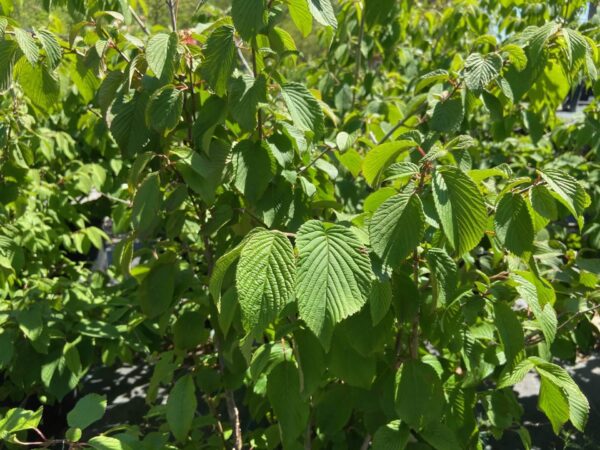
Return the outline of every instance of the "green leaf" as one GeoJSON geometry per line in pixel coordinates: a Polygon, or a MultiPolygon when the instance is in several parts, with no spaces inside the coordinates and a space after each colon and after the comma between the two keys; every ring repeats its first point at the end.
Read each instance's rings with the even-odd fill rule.
{"type": "Polygon", "coordinates": [[[229,79],[233,71],[235,58],[234,27],[227,25],[218,28],[212,32],[207,41],[206,48],[204,52],[205,58],[201,67],[201,71],[204,78],[217,95],[222,96],[226,93],[227,85],[229,79]]]}
{"type": "Polygon", "coordinates": [[[550,283],[531,272],[519,271],[510,278],[517,283],[516,290],[527,303],[531,309],[542,332],[547,342],[552,343],[555,339],[557,328],[557,318],[553,306],[556,299],[555,291],[550,283]]]}
{"type": "Polygon", "coordinates": [[[522,48],[515,44],[507,44],[501,48],[501,52],[505,53],[510,62],[514,67],[518,71],[524,70],[527,65],[527,57],[525,52],[522,48]]]}
{"type": "Polygon", "coordinates": [[[130,157],[143,150],[149,143],[152,137],[151,133],[146,124],[145,115],[149,98],[147,93],[137,93],[130,98],[123,96],[119,96],[113,104],[111,111],[114,116],[110,125],[110,131],[125,156],[130,157]]]}
{"type": "Polygon", "coordinates": [[[460,126],[464,117],[464,111],[462,101],[459,97],[438,102],[435,106],[432,113],[431,118],[428,122],[431,129],[435,131],[446,132],[451,132],[457,130],[460,126]]]}
{"type": "Polygon", "coordinates": [[[419,77],[414,89],[416,93],[420,92],[424,88],[438,83],[443,82],[449,79],[449,71],[441,69],[438,69],[427,73],[419,77]]]}
{"type": "Polygon", "coordinates": [[[569,404],[569,418],[571,422],[579,431],[584,432],[585,427],[589,414],[590,407],[586,398],[565,369],[554,364],[543,360],[537,357],[531,357],[529,358],[535,365],[538,373],[542,379],[545,378],[564,391],[569,404]]]}
{"type": "Polygon", "coordinates": [[[158,261],[151,269],[142,282],[138,291],[138,295],[142,312],[149,318],[153,318],[167,311],[172,302],[175,286],[174,280],[176,269],[174,262],[166,262],[158,261]]]}
{"type": "Polygon", "coordinates": [[[166,411],[167,422],[172,433],[177,440],[181,442],[185,440],[191,428],[197,406],[196,393],[194,382],[191,375],[185,375],[177,380],[170,392],[167,400],[166,411]]]}
{"type": "Polygon", "coordinates": [[[49,69],[53,70],[57,67],[61,60],[62,54],[62,50],[58,41],[55,35],[49,31],[45,30],[37,30],[36,35],[40,41],[45,52],[46,56],[46,62],[49,69]]]}
{"type": "Polygon", "coordinates": [[[311,33],[312,29],[312,16],[308,6],[307,0],[286,0],[289,10],[291,19],[302,35],[303,37],[307,37],[311,33]]]}
{"type": "Polygon", "coordinates": [[[522,326],[516,314],[507,304],[497,301],[494,305],[494,322],[497,328],[508,365],[510,367],[521,359],[524,351],[524,334],[522,326]]]}
{"type": "Polygon", "coordinates": [[[569,403],[563,390],[547,378],[541,378],[541,383],[538,403],[538,407],[548,418],[552,424],[552,428],[555,434],[559,435],[560,430],[565,423],[569,420],[569,403]]]}
{"type": "Polygon", "coordinates": [[[507,193],[499,201],[494,219],[494,223],[496,236],[501,244],[507,249],[517,255],[525,257],[532,252],[533,248],[534,232],[533,221],[528,207],[524,199],[521,195],[512,193],[507,193]]]}
{"type": "Polygon", "coordinates": [[[235,187],[251,202],[257,202],[262,196],[276,173],[276,162],[267,145],[261,142],[256,143],[249,140],[245,140],[238,143],[233,150],[233,160],[235,187]]]}
{"type": "Polygon", "coordinates": [[[373,450],[403,450],[408,442],[410,434],[410,430],[407,426],[402,424],[400,420],[395,420],[378,428],[373,437],[371,448],[373,450]]]}
{"type": "Polygon", "coordinates": [[[546,169],[540,173],[542,178],[548,185],[548,187],[558,201],[564,205],[573,215],[577,219],[580,229],[583,227],[583,211],[592,203],[590,198],[578,181],[569,175],[561,171],[554,169],[546,169]]]}
{"type": "Polygon", "coordinates": [[[21,86],[25,94],[34,106],[46,112],[55,107],[59,97],[60,89],[58,81],[48,70],[45,66],[33,66],[25,59],[21,58],[16,64],[14,69],[15,77],[21,86]]]}
{"type": "Polygon", "coordinates": [[[157,225],[160,219],[158,215],[162,202],[162,194],[160,188],[160,181],[158,173],[150,173],[144,180],[139,187],[134,197],[131,216],[133,225],[136,231],[141,238],[145,238],[150,237],[157,225]]]}
{"type": "Polygon", "coordinates": [[[243,248],[254,233],[262,230],[259,228],[255,228],[248,233],[237,246],[224,254],[216,261],[209,284],[209,290],[217,306],[221,297],[221,288],[223,280],[228,269],[239,257],[243,248]]]}
{"type": "Polygon", "coordinates": [[[179,316],[173,327],[173,341],[176,348],[186,350],[192,350],[205,341],[208,336],[208,330],[203,325],[205,317],[201,312],[188,310],[179,316]]]}
{"type": "Polygon", "coordinates": [[[278,315],[293,298],[295,279],[295,265],[293,249],[287,237],[280,232],[261,229],[252,235],[245,244],[241,252],[236,274],[236,286],[244,323],[247,330],[263,329],[278,316],[278,315]]]}
{"type": "Polygon", "coordinates": [[[231,10],[231,14],[235,28],[244,40],[249,41],[259,33],[267,24],[268,15],[266,1],[264,0],[233,0],[231,10]]]}
{"type": "Polygon", "coordinates": [[[398,267],[404,260],[419,244],[425,231],[425,220],[422,203],[417,194],[413,193],[401,193],[386,200],[377,210],[369,222],[369,236],[371,245],[376,254],[382,259],[384,263],[392,267],[398,267]]]}
{"type": "Polygon", "coordinates": [[[75,406],[67,415],[67,421],[69,426],[75,428],[85,429],[93,423],[101,419],[104,415],[107,404],[106,396],[92,393],[85,396],[78,400],[77,404],[75,406]]]}
{"type": "Polygon", "coordinates": [[[153,94],[149,100],[146,112],[146,121],[149,126],[158,132],[162,132],[167,133],[174,129],[178,124],[183,108],[183,92],[171,86],[166,86],[153,94]]]}
{"type": "Polygon", "coordinates": [[[435,207],[439,216],[443,231],[451,246],[461,255],[475,247],[481,239],[487,224],[487,212],[483,198],[476,185],[466,174],[454,167],[445,166],[436,170],[433,179],[435,207]]]}
{"type": "Polygon", "coordinates": [[[392,291],[390,282],[388,281],[382,282],[377,280],[372,283],[372,288],[369,297],[370,312],[373,326],[377,325],[386,315],[391,305],[392,299],[392,291]]]}
{"type": "Polygon", "coordinates": [[[177,33],[160,33],[151,37],[148,41],[146,48],[146,58],[148,66],[157,77],[163,81],[170,82],[173,78],[174,73],[176,69],[178,52],[177,54],[178,38],[177,33]]]}
{"type": "Polygon", "coordinates": [[[9,409],[4,416],[0,420],[0,440],[4,440],[11,434],[19,431],[26,430],[38,427],[42,417],[43,408],[41,406],[38,410],[34,411],[17,408],[9,409]]]}
{"type": "Polygon", "coordinates": [[[31,33],[23,29],[15,27],[14,30],[14,37],[19,47],[27,60],[32,66],[36,66],[39,58],[39,50],[35,41],[31,33]]]}
{"type": "Polygon", "coordinates": [[[308,0],[309,9],[312,15],[316,21],[323,25],[333,27],[334,29],[337,28],[337,21],[335,13],[330,0],[308,0]]]}
{"type": "Polygon", "coordinates": [[[420,434],[426,442],[430,444],[435,450],[462,450],[464,447],[460,445],[454,432],[446,424],[439,422],[433,422],[427,426],[420,434]]]}
{"type": "Polygon", "coordinates": [[[116,438],[105,436],[95,436],[86,443],[95,450],[133,450],[130,446],[116,438]]]}
{"type": "Polygon", "coordinates": [[[12,78],[15,59],[18,47],[14,41],[10,40],[0,40],[0,91],[3,91],[9,88],[12,82],[12,78]]]}
{"type": "Polygon", "coordinates": [[[124,73],[120,71],[111,71],[106,76],[99,87],[96,95],[97,103],[101,109],[104,116],[115,99],[116,94],[118,90],[123,84],[125,77],[124,73]]]}
{"type": "Polygon", "coordinates": [[[309,418],[309,405],[300,394],[300,383],[298,370],[294,364],[290,361],[284,361],[278,365],[269,373],[267,384],[267,395],[276,417],[280,428],[284,448],[288,448],[306,429],[306,424],[309,418]]]}
{"type": "Polygon", "coordinates": [[[230,88],[230,109],[234,119],[238,121],[241,127],[246,130],[255,130],[257,122],[257,112],[259,103],[267,101],[267,86],[265,76],[261,74],[256,80],[250,76],[243,76],[234,80],[230,88]]]}
{"type": "Polygon", "coordinates": [[[294,125],[300,130],[313,132],[316,138],[322,136],[324,132],[324,117],[319,103],[306,87],[302,84],[294,82],[290,82],[282,85],[282,96],[292,118],[294,125]]]}
{"type": "Polygon", "coordinates": [[[495,53],[491,53],[484,56],[478,53],[473,53],[468,56],[465,62],[465,83],[468,88],[474,91],[480,91],[484,88],[494,79],[499,75],[503,62],[501,57],[495,53]]]}
{"type": "Polygon", "coordinates": [[[527,373],[528,373],[536,366],[528,359],[526,359],[521,361],[509,371],[504,372],[498,381],[497,388],[501,389],[512,386],[518,383],[523,380],[527,373]]]}
{"type": "Polygon", "coordinates": [[[302,225],[297,234],[296,242],[299,254],[296,291],[300,316],[326,346],[330,340],[332,327],[345,318],[359,311],[367,301],[371,284],[372,272],[369,258],[358,240],[351,231],[342,226],[324,223],[317,220],[311,220],[302,225]]]}
{"type": "Polygon", "coordinates": [[[393,163],[403,153],[417,145],[413,140],[399,140],[401,141],[390,142],[379,145],[369,150],[364,159],[362,165],[362,172],[367,183],[371,186],[377,185],[385,169],[393,163]]]}
{"type": "Polygon", "coordinates": [[[431,273],[432,283],[432,295],[437,304],[443,305],[453,300],[456,293],[458,278],[458,271],[457,266],[453,259],[447,254],[445,250],[437,248],[430,248],[426,255],[431,273]]]}
{"type": "Polygon", "coordinates": [[[429,365],[417,360],[410,360],[403,363],[396,376],[395,408],[399,418],[415,429],[420,429],[428,424],[439,420],[445,405],[445,399],[442,384],[435,370],[429,365]]]}

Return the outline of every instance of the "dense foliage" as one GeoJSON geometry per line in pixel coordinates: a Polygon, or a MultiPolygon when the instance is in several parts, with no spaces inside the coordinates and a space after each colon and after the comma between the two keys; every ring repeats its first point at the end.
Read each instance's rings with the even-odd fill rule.
{"type": "Polygon", "coordinates": [[[600,115],[595,100],[573,121],[562,123],[555,114],[570,91],[580,87],[597,92],[599,19],[586,20],[585,2],[577,1],[247,0],[214,3],[167,0],[158,18],[143,0],[43,0],[49,18],[40,26],[15,21],[31,1],[0,0],[0,433],[6,448],[183,449],[216,448],[479,449],[508,433],[518,433],[525,449],[532,445],[513,386],[532,370],[542,379],[538,407],[546,414],[555,433],[585,430],[590,405],[562,364],[593,350],[599,333],[590,321],[600,303],[600,115]],[[105,414],[106,397],[93,393],[80,398],[67,417],[68,429],[50,429],[47,410],[71,397],[94,367],[148,363],[153,370],[146,397],[148,412],[143,422],[101,431],[92,426],[105,414]],[[185,2],[189,16],[177,17],[185,2]]]}

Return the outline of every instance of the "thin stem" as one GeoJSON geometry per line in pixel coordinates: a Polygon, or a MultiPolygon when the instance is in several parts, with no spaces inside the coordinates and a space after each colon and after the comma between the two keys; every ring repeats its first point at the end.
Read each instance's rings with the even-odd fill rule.
{"type": "Polygon", "coordinates": [[[356,91],[360,85],[359,80],[362,56],[362,42],[364,37],[365,19],[366,16],[365,11],[361,11],[361,18],[359,28],[359,33],[357,46],[356,50],[355,63],[354,82],[356,87],[353,91],[352,100],[351,104],[353,109],[355,103],[356,97],[356,91]]]}
{"type": "Polygon", "coordinates": [[[370,434],[367,434],[360,448],[360,450],[367,450],[369,447],[371,443],[371,440],[372,438],[370,434]]]}
{"type": "Polygon", "coordinates": [[[427,104],[423,102],[423,104],[410,114],[406,116],[401,120],[391,129],[386,134],[379,142],[380,145],[385,142],[401,127],[411,118],[419,113],[424,110],[427,104]]]}
{"type": "Polygon", "coordinates": [[[236,48],[238,55],[239,58],[243,65],[245,70],[250,74],[253,74],[254,72],[250,65],[246,59],[242,51],[242,43],[238,40],[236,40],[236,48]]]}
{"type": "Polygon", "coordinates": [[[132,6],[129,6],[129,10],[132,16],[144,32],[145,34],[149,36],[151,34],[145,23],[142,20],[135,10],[132,6]]]}
{"type": "MultiPolygon", "coordinates": [[[[228,414],[233,429],[234,443],[234,450],[242,450],[243,442],[239,412],[234,397],[233,390],[225,389],[225,397],[228,414]]],[[[206,209],[201,210],[195,201],[193,195],[191,195],[192,201],[196,210],[201,228],[201,235],[204,247],[204,254],[207,266],[207,276],[210,278],[214,268],[214,259],[212,249],[209,238],[204,231],[202,227],[206,219],[206,209]]],[[[222,375],[225,373],[225,362],[221,345],[222,339],[221,332],[218,325],[218,311],[215,303],[211,301],[211,322],[214,333],[214,342],[216,351],[218,356],[219,368],[222,375]]]]}
{"type": "MultiPolygon", "coordinates": [[[[418,359],[419,339],[419,324],[420,312],[419,307],[412,322],[412,326],[410,340],[410,355],[412,359],[418,359]]],[[[413,276],[415,284],[418,290],[419,282],[419,256],[418,251],[416,248],[413,252],[413,276]]]]}
{"type": "Polygon", "coordinates": [[[171,22],[172,31],[177,33],[177,9],[178,1],[176,0],[165,0],[169,11],[171,22]]]}
{"type": "Polygon", "coordinates": [[[327,153],[330,149],[331,148],[327,147],[325,149],[321,151],[318,155],[305,166],[303,167],[299,170],[298,175],[300,175],[307,171],[312,166],[327,153]]]}
{"type": "MultiPolygon", "coordinates": [[[[262,141],[264,136],[263,127],[263,122],[262,111],[259,106],[257,109],[257,130],[259,141],[262,141]]],[[[255,43],[253,43],[252,48],[252,70],[255,80],[258,76],[258,72],[256,56],[255,43]]]]}
{"type": "MultiPolygon", "coordinates": [[[[569,323],[578,317],[579,317],[590,312],[596,311],[596,310],[600,309],[600,304],[593,307],[580,311],[576,313],[572,316],[557,326],[557,331],[565,327],[569,323]]],[[[542,341],[542,334],[538,331],[530,336],[527,343],[528,346],[536,345],[542,341]]]]}

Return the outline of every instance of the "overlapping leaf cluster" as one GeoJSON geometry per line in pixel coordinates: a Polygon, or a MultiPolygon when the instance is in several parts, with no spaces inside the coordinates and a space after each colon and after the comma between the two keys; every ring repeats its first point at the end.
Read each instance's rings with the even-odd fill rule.
{"type": "Polygon", "coordinates": [[[593,350],[599,332],[591,320],[598,305],[600,238],[599,114],[595,99],[573,122],[562,122],[556,112],[572,89],[597,90],[598,32],[591,21],[580,20],[585,2],[447,2],[443,5],[394,0],[238,0],[199,4],[193,17],[181,17],[178,0],[161,3],[164,20],[150,24],[152,1],[46,1],[50,19],[38,28],[16,20],[24,5],[12,0],[0,0],[0,373],[1,381],[0,439],[10,445],[87,445],[95,449],[182,448],[483,448],[516,431],[526,449],[533,445],[513,386],[534,370],[541,382],[538,405],[557,433],[585,432],[590,405],[563,365],[593,350]],[[67,408],[72,396],[100,366],[117,367],[127,362],[151,367],[145,399],[149,410],[142,422],[103,432],[92,427],[105,413],[108,399],[93,392],[67,408]],[[69,412],[61,429],[47,429],[54,409],[69,412]]]}

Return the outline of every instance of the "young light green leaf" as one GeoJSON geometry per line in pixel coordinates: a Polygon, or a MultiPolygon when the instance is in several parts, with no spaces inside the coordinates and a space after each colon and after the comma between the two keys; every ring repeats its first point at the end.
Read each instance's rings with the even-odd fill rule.
{"type": "Polygon", "coordinates": [[[75,428],[85,429],[93,423],[101,419],[104,415],[107,404],[106,396],[92,393],[85,396],[78,400],[77,404],[75,406],[67,415],[67,421],[69,426],[75,428]]]}
{"type": "Polygon", "coordinates": [[[435,171],[433,179],[435,207],[439,216],[444,233],[450,244],[460,256],[478,244],[482,237],[487,224],[487,213],[483,198],[476,185],[467,175],[455,167],[445,166],[435,171]]]}
{"type": "Polygon", "coordinates": [[[425,229],[425,219],[422,204],[417,194],[413,193],[401,193],[386,200],[377,210],[369,222],[369,236],[371,245],[376,254],[388,265],[392,267],[398,267],[408,255],[417,247],[423,236],[425,229]]]}
{"type": "Polygon", "coordinates": [[[236,273],[236,286],[245,327],[248,331],[265,328],[269,323],[273,321],[284,308],[293,298],[295,279],[295,265],[293,249],[287,237],[280,232],[261,229],[251,236],[242,249],[236,273]]]}
{"type": "Polygon", "coordinates": [[[302,84],[295,82],[289,82],[282,85],[282,96],[292,118],[294,125],[301,130],[313,132],[318,139],[324,133],[324,119],[323,112],[319,103],[306,87],[302,84]]]}
{"type": "Polygon", "coordinates": [[[209,37],[207,41],[206,48],[204,52],[205,58],[201,68],[202,74],[211,88],[213,89],[218,96],[222,96],[226,93],[228,81],[234,69],[235,52],[234,33],[234,28],[229,25],[224,25],[214,30],[209,37]]]}
{"type": "Polygon", "coordinates": [[[523,197],[519,194],[507,193],[499,201],[494,219],[494,223],[496,236],[501,244],[507,249],[517,255],[525,257],[532,252],[533,248],[534,230],[533,221],[528,207],[523,197]]]}
{"type": "Polygon", "coordinates": [[[379,145],[369,150],[363,160],[362,167],[362,172],[367,183],[371,186],[377,185],[385,169],[393,163],[402,153],[407,151],[417,145],[413,140],[401,140],[400,141],[390,142],[379,145]]]}
{"type": "Polygon", "coordinates": [[[361,309],[366,302],[369,294],[372,275],[370,260],[360,243],[351,231],[342,226],[329,224],[316,220],[311,220],[302,225],[297,234],[296,242],[299,253],[296,292],[300,316],[326,346],[329,342],[332,326],[361,309]]]}
{"type": "Polygon", "coordinates": [[[172,80],[177,64],[177,53],[178,37],[176,33],[160,33],[151,37],[148,42],[146,48],[146,58],[149,67],[159,79],[168,82],[172,80]]]}
{"type": "Polygon", "coordinates": [[[191,428],[197,406],[197,402],[195,392],[195,385],[192,376],[188,374],[178,379],[169,394],[166,407],[166,414],[167,422],[172,433],[177,440],[181,442],[185,440],[191,428]]]}
{"type": "Polygon", "coordinates": [[[307,37],[311,33],[312,29],[312,16],[309,9],[308,5],[307,0],[286,0],[289,10],[291,19],[299,30],[303,37],[307,37]]]}
{"type": "Polygon", "coordinates": [[[133,450],[130,446],[118,439],[112,437],[104,436],[95,436],[86,443],[95,450],[133,450]]]}
{"type": "Polygon", "coordinates": [[[515,44],[507,44],[501,48],[501,52],[504,53],[510,62],[515,68],[517,71],[521,71],[526,67],[527,63],[527,57],[525,51],[519,46],[515,44]]]}
{"type": "Polygon", "coordinates": [[[43,409],[41,406],[38,410],[34,411],[17,408],[9,409],[0,420],[0,440],[4,440],[11,434],[20,431],[35,428],[38,426],[42,418],[43,409]]]}

